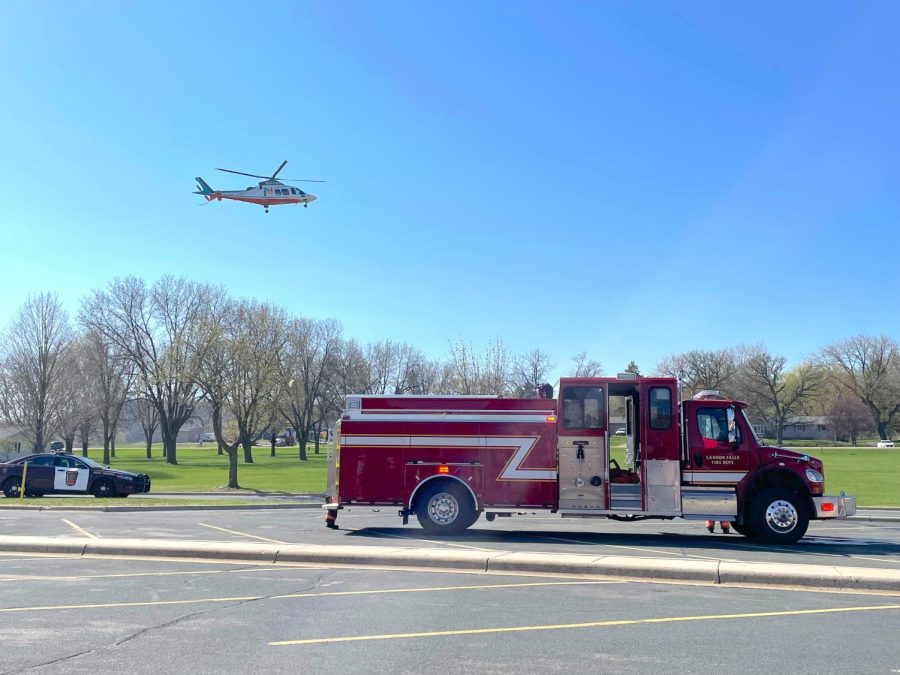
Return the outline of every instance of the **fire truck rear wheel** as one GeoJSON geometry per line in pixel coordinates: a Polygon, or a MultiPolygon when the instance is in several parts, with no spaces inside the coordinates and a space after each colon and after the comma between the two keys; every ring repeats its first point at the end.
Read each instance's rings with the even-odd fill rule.
{"type": "Polygon", "coordinates": [[[731,527],[739,534],[752,538],[755,536],[752,530],[745,521],[745,524],[740,524],[735,521],[731,521],[731,527]]]}
{"type": "Polygon", "coordinates": [[[416,500],[416,516],[423,529],[432,534],[458,534],[467,528],[477,520],[479,514],[475,509],[469,494],[460,486],[448,481],[439,481],[425,487],[422,494],[416,500]]]}
{"type": "Polygon", "coordinates": [[[797,542],[806,533],[809,523],[809,516],[806,504],[802,497],[796,493],[782,488],[772,488],[761,491],[754,497],[750,510],[748,524],[755,537],[764,542],[778,544],[791,544],[797,542]]]}

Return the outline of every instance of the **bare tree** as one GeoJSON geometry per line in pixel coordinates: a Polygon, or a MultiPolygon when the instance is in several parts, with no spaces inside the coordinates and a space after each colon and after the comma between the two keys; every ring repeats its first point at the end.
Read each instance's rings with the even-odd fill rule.
{"type": "Polygon", "coordinates": [[[734,379],[738,371],[738,360],[734,351],[730,349],[718,350],[694,350],[669,356],[656,366],[656,373],[662,376],[679,378],[685,385],[686,395],[690,396],[702,390],[717,390],[725,392],[733,392],[734,379]]]}
{"type": "Polygon", "coordinates": [[[575,377],[599,377],[603,375],[603,370],[601,362],[594,360],[588,359],[586,352],[582,351],[571,359],[575,365],[573,370],[570,376],[575,377]]]}
{"type": "Polygon", "coordinates": [[[114,456],[114,444],[123,407],[131,394],[136,374],[135,363],[121,347],[93,328],[85,337],[88,348],[88,357],[86,361],[86,368],[91,374],[90,378],[95,388],[96,409],[102,434],[103,446],[103,464],[109,464],[111,456],[114,456]]]}
{"type": "Polygon", "coordinates": [[[479,389],[482,394],[501,396],[508,396],[512,394],[514,389],[514,358],[509,348],[502,339],[498,338],[486,346],[482,361],[482,379],[479,389]]]}
{"type": "Polygon", "coordinates": [[[460,339],[451,346],[448,362],[448,368],[451,374],[451,386],[456,394],[471,395],[483,393],[480,389],[483,380],[482,365],[481,361],[471,344],[460,339]]]}
{"type": "Polygon", "coordinates": [[[885,335],[877,336],[858,335],[845,341],[830,345],[822,350],[822,359],[830,366],[833,379],[844,389],[858,398],[870,411],[880,438],[886,440],[900,410],[900,348],[896,342],[885,335]]]}
{"type": "Polygon", "coordinates": [[[205,393],[212,404],[214,432],[229,458],[228,488],[238,488],[237,467],[237,449],[243,445],[246,461],[253,462],[248,450],[267,428],[272,418],[272,391],[277,388],[281,370],[281,362],[287,339],[287,322],[282,310],[274,306],[250,301],[238,301],[229,304],[224,316],[209,325],[213,349],[207,350],[201,375],[205,393]]]}
{"type": "Polygon", "coordinates": [[[515,364],[515,393],[516,397],[533,398],[537,396],[537,388],[546,382],[547,376],[553,366],[549,355],[539,348],[518,355],[515,364]]]}
{"type": "Polygon", "coordinates": [[[821,368],[814,364],[808,363],[801,364],[792,370],[785,370],[786,361],[785,357],[771,353],[761,346],[752,347],[743,363],[741,378],[743,386],[749,395],[750,403],[758,413],[774,425],[776,432],[776,443],[782,445],[784,424],[787,417],[800,411],[801,406],[812,398],[824,382],[824,374],[821,368]]]}
{"type": "Polygon", "coordinates": [[[224,291],[180,278],[163,277],[149,289],[143,280],[133,277],[114,279],[106,290],[96,291],[83,302],[80,318],[84,325],[102,334],[108,342],[130,358],[137,368],[137,393],[151,402],[157,409],[167,463],[177,464],[176,449],[178,431],[191,417],[200,394],[197,378],[200,364],[208,345],[203,342],[205,320],[224,300],[224,291]]]}
{"type": "Polygon", "coordinates": [[[280,410],[298,433],[299,455],[301,461],[307,461],[306,447],[310,432],[320,413],[321,399],[329,391],[328,382],[335,370],[343,342],[340,323],[334,320],[317,321],[305,318],[297,318],[290,323],[285,357],[282,363],[282,382],[284,386],[280,410]]]}
{"type": "MultiPolygon", "coordinates": [[[[60,364],[61,396],[60,404],[56,412],[57,417],[56,426],[65,443],[65,450],[70,454],[73,450],[76,436],[87,427],[87,436],[97,417],[96,397],[89,366],[91,355],[90,346],[85,336],[79,336],[63,354],[60,364]]],[[[84,455],[86,444],[82,439],[82,451],[84,455]]]]}
{"type": "Polygon", "coordinates": [[[855,447],[861,435],[875,432],[875,426],[870,410],[854,395],[840,396],[834,401],[829,413],[836,440],[849,440],[855,447]]]}
{"type": "Polygon", "coordinates": [[[68,316],[55,293],[42,293],[34,296],[29,296],[14,318],[0,345],[2,352],[0,371],[0,415],[13,425],[23,428],[36,452],[43,451],[54,430],[53,425],[58,419],[58,411],[65,397],[61,378],[62,358],[74,338],[68,316]]]}
{"type": "Polygon", "coordinates": [[[159,424],[159,414],[157,408],[147,399],[142,397],[136,400],[137,414],[139,420],[144,434],[146,446],[146,458],[151,460],[153,439],[159,424]]]}

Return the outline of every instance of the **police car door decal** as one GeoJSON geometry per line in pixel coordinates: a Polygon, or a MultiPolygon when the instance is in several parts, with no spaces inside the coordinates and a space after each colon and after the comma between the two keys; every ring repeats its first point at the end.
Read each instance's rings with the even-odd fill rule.
{"type": "Polygon", "coordinates": [[[55,467],[54,486],[54,490],[61,491],[86,491],[89,475],[89,469],[83,468],[59,467],[55,467]]]}

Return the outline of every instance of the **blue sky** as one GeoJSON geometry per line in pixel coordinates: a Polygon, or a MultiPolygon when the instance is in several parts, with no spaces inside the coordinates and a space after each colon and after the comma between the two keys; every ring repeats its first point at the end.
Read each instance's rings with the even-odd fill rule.
{"type": "Polygon", "coordinates": [[[0,129],[4,143],[0,169],[0,325],[5,325],[28,293],[56,289],[74,314],[82,295],[117,276],[174,274],[225,285],[233,295],[269,299],[305,316],[340,318],[347,334],[364,342],[389,338],[418,345],[432,358],[445,357],[449,343],[461,338],[480,348],[500,336],[515,352],[542,346],[563,372],[582,349],[613,373],[633,359],[647,372],[668,353],[760,342],[794,362],[830,342],[863,332],[900,336],[898,252],[900,213],[900,2],[714,4],[690,2],[481,2],[203,3],[36,2],[9,4],[0,27],[0,129]],[[271,209],[224,202],[198,208],[194,175],[221,189],[244,188],[253,180],[214,171],[215,166],[268,174],[285,158],[284,177],[327,179],[308,188],[320,198],[307,209],[293,206],[271,209]]]}

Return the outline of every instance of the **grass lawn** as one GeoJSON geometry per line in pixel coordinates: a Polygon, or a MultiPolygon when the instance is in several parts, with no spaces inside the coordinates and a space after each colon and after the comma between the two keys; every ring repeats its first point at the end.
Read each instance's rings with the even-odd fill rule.
{"type": "MultiPolygon", "coordinates": [[[[196,445],[179,445],[177,449],[177,465],[166,464],[161,455],[161,445],[154,445],[152,459],[147,459],[145,447],[116,447],[116,457],[111,459],[111,467],[150,475],[152,483],[151,492],[195,492],[216,491],[228,484],[228,455],[218,455],[214,444],[206,444],[203,448],[196,445]]],[[[276,458],[270,457],[270,447],[255,446],[253,450],[254,464],[244,464],[243,451],[239,451],[238,468],[238,484],[244,489],[263,492],[324,493],[326,480],[326,446],[320,446],[321,454],[315,455],[311,446],[307,450],[309,459],[304,462],[298,461],[298,446],[276,448],[276,458]]],[[[102,461],[102,449],[91,448],[88,455],[96,461],[102,461]]]]}
{"type": "MultiPolygon", "coordinates": [[[[837,494],[842,490],[857,497],[860,506],[900,506],[900,449],[879,449],[872,447],[810,447],[795,449],[799,452],[805,452],[824,460],[827,494],[837,494]]],[[[227,456],[216,454],[215,448],[185,445],[178,448],[178,465],[167,465],[160,456],[160,446],[154,446],[154,459],[146,460],[144,447],[120,447],[111,463],[113,467],[151,475],[153,492],[200,492],[220,490],[227,483],[228,469],[227,456]]],[[[243,489],[264,492],[319,493],[324,492],[326,477],[326,448],[322,446],[320,455],[313,455],[311,446],[308,451],[309,461],[298,461],[298,448],[294,447],[279,447],[275,458],[269,457],[269,447],[254,447],[254,464],[245,464],[240,453],[238,468],[238,482],[243,489]]],[[[624,464],[624,438],[615,436],[612,440],[612,456],[624,464]]],[[[102,455],[100,449],[91,449],[88,454],[98,462],[102,455]]],[[[114,500],[116,504],[122,504],[122,500],[114,500]]]]}

